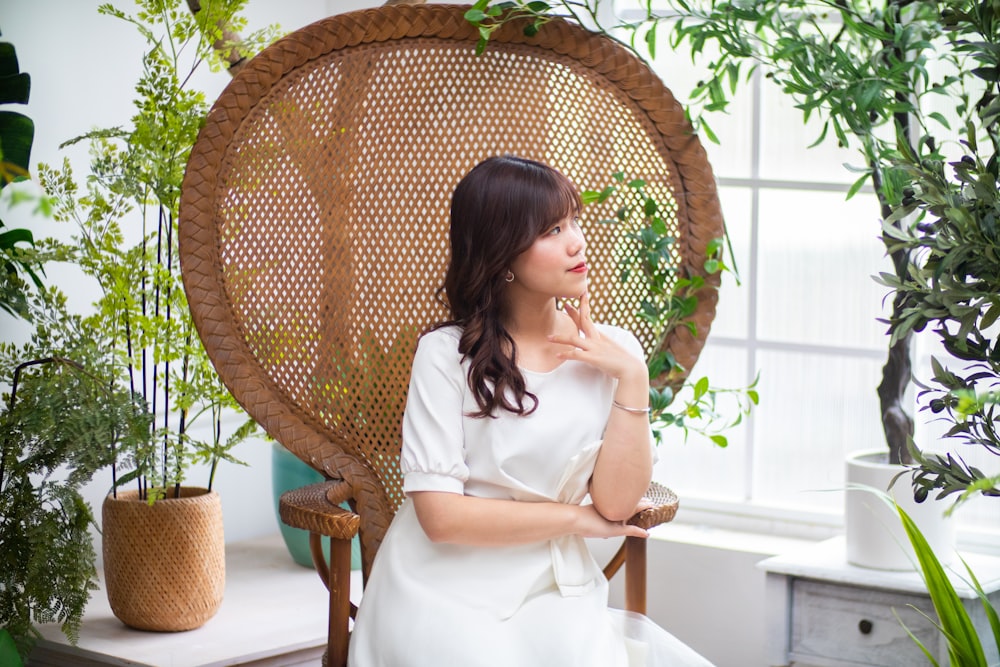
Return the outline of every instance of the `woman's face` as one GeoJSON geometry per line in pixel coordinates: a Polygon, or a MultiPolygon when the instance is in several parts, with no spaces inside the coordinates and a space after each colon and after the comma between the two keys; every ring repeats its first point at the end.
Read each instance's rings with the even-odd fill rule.
{"type": "Polygon", "coordinates": [[[576,216],[570,215],[551,226],[539,236],[529,248],[514,259],[509,268],[515,277],[507,292],[514,298],[532,295],[548,298],[578,298],[586,291],[588,269],[585,260],[586,243],[576,216]]]}

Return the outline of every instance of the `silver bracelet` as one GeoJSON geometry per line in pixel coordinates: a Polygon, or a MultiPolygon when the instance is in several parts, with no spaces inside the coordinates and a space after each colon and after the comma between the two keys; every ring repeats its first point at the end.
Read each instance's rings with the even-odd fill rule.
{"type": "Polygon", "coordinates": [[[651,411],[650,407],[638,408],[629,407],[624,405],[613,399],[613,406],[627,412],[634,414],[647,414],[651,411]]]}

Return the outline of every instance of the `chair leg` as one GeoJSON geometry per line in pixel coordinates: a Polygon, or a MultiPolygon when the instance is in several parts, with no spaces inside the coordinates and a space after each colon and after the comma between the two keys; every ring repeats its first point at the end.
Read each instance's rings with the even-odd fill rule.
{"type": "Polygon", "coordinates": [[[646,613],[647,559],[646,538],[625,537],[625,604],[626,610],[642,614],[646,613]]]}
{"type": "Polygon", "coordinates": [[[327,662],[328,667],[346,667],[347,661],[349,638],[351,553],[351,540],[330,539],[329,598],[329,616],[327,662]]]}

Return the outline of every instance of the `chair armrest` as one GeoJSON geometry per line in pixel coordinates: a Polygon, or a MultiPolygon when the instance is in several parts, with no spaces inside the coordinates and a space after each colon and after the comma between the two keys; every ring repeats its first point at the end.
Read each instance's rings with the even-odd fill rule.
{"type": "Polygon", "coordinates": [[[322,661],[324,665],[346,665],[350,618],[356,614],[357,609],[350,601],[350,541],[359,532],[360,516],[339,506],[353,495],[350,485],[341,480],[329,480],[284,492],[279,499],[279,513],[282,521],[288,525],[309,531],[311,553],[316,571],[329,592],[329,608],[327,650],[322,661]],[[321,544],[322,536],[330,537],[330,564],[325,560],[321,544]]]}
{"type": "Polygon", "coordinates": [[[339,506],[351,496],[351,487],[343,480],[329,480],[285,492],[281,495],[279,503],[279,512],[281,520],[288,525],[322,535],[337,539],[350,540],[358,533],[360,525],[360,516],[339,506]]]}
{"type": "Polygon", "coordinates": [[[670,489],[654,481],[650,485],[644,497],[653,503],[652,507],[636,513],[629,519],[628,523],[646,529],[671,521],[675,517],[679,504],[678,496],[670,489]]]}

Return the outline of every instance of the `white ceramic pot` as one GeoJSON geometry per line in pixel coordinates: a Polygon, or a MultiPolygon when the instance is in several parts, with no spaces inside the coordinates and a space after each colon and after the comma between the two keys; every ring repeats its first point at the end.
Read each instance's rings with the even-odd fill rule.
{"type": "Polygon", "coordinates": [[[853,489],[854,486],[865,486],[888,492],[915,522],[940,561],[946,565],[955,559],[955,529],[953,520],[943,516],[951,502],[928,499],[921,504],[914,501],[909,475],[903,475],[889,491],[888,487],[892,480],[903,468],[888,463],[888,451],[882,450],[852,452],[847,459],[846,527],[847,559],[849,563],[863,567],[886,570],[909,570],[914,567],[915,555],[903,528],[898,514],[880,498],[869,492],[853,489]]]}

